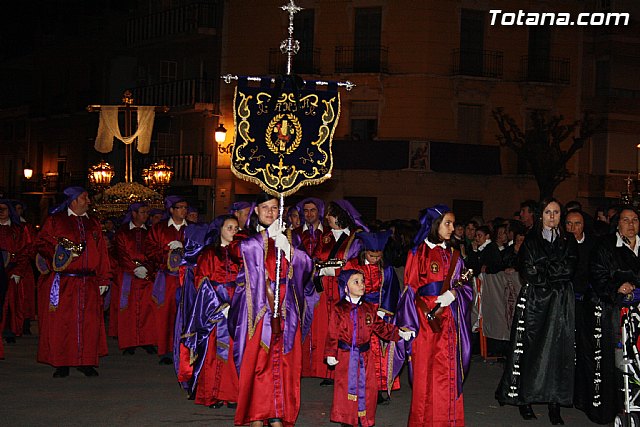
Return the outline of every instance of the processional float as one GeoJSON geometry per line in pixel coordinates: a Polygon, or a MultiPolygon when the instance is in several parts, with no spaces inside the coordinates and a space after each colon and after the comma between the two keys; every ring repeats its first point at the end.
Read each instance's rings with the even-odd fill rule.
{"type": "MultiPolygon", "coordinates": [[[[234,96],[234,120],[235,128],[231,161],[231,170],[238,178],[255,183],[265,192],[279,198],[279,210],[278,225],[283,227],[284,197],[293,194],[305,185],[317,185],[330,178],[333,166],[332,142],[340,113],[340,95],[338,89],[342,87],[349,91],[356,85],[351,82],[317,81],[306,81],[293,73],[293,59],[300,47],[299,41],[293,38],[294,26],[294,15],[303,9],[295,4],[293,0],[280,8],[289,14],[288,38],[281,43],[280,50],[286,57],[286,74],[274,77],[239,76],[228,74],[220,77],[228,84],[237,81],[234,96]]],[[[273,318],[279,320],[279,286],[275,286],[273,318]]],[[[280,276],[282,251],[278,251],[276,261],[276,277],[280,276]]]]}

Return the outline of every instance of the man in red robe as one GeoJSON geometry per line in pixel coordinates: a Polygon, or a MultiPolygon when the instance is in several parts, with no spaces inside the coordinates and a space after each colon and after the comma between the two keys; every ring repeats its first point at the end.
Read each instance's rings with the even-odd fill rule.
{"type": "Polygon", "coordinates": [[[155,304],[156,334],[160,364],[173,365],[173,358],[174,329],[177,310],[176,291],[180,287],[179,268],[184,252],[184,231],[187,225],[186,219],[188,204],[185,199],[179,196],[168,196],[164,199],[168,218],[156,223],[148,234],[144,247],[145,254],[156,276],[153,286],[152,297],[155,304]]]}
{"type": "Polygon", "coordinates": [[[154,345],[156,345],[152,295],[153,282],[149,280],[149,266],[143,248],[148,232],[145,224],[149,215],[149,208],[146,203],[139,202],[131,204],[121,226],[115,236],[115,252],[119,267],[118,278],[120,293],[119,298],[115,305],[115,309],[119,311],[118,316],[118,339],[119,347],[125,355],[134,355],[136,347],[142,347],[149,353],[153,355],[156,351],[154,345]]]}
{"type": "Polygon", "coordinates": [[[46,260],[51,260],[53,274],[49,274],[41,289],[48,295],[49,312],[41,322],[41,327],[37,361],[55,366],[54,378],[69,376],[69,366],[75,366],[87,376],[97,376],[98,358],[107,354],[107,348],[101,294],[107,291],[111,278],[111,274],[106,244],[99,222],[94,218],[90,218],[87,213],[90,203],[88,193],[81,187],[69,187],[63,191],[67,198],[64,202],[53,210],[51,215],[46,219],[36,243],[37,252],[46,260]]]}
{"type": "Polygon", "coordinates": [[[32,267],[35,260],[35,243],[37,236],[37,231],[34,225],[26,220],[24,217],[26,206],[22,201],[14,200],[13,205],[22,225],[23,225],[31,243],[28,247],[27,253],[29,268],[24,270],[25,275],[21,279],[20,293],[21,305],[23,309],[24,318],[23,335],[31,335],[30,324],[30,320],[36,320],[36,288],[34,272],[32,267]]]}
{"type": "Polygon", "coordinates": [[[300,236],[301,242],[299,248],[305,251],[309,256],[313,258],[316,248],[320,241],[322,235],[324,231],[322,223],[324,216],[324,204],[322,200],[310,197],[303,200],[297,204],[298,210],[303,213],[304,218],[304,222],[302,226],[294,229],[294,232],[300,236]]]}
{"type": "Polygon", "coordinates": [[[15,337],[22,335],[24,322],[28,315],[28,309],[25,305],[24,294],[24,279],[30,270],[29,258],[31,243],[29,235],[20,220],[10,201],[6,199],[0,199],[0,250],[2,254],[2,261],[5,265],[8,282],[8,286],[2,310],[2,323],[5,329],[2,333],[8,343],[15,343],[15,337]]]}

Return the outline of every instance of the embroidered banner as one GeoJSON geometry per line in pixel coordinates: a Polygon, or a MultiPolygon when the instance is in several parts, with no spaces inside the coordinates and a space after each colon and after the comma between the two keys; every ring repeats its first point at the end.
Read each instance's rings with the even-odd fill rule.
{"type": "Polygon", "coordinates": [[[329,178],[333,167],[332,142],[340,111],[340,99],[336,83],[331,83],[325,88],[317,90],[314,86],[305,85],[294,76],[282,76],[272,86],[270,77],[264,78],[259,87],[250,86],[246,78],[239,78],[234,97],[234,117],[235,125],[234,146],[231,156],[231,167],[234,174],[240,178],[257,184],[266,192],[274,196],[294,194],[301,186],[318,184],[329,178]]]}

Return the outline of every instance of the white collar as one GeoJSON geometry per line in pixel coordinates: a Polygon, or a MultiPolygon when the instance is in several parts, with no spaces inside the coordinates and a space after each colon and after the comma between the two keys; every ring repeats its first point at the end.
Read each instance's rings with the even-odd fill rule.
{"type": "Polygon", "coordinates": [[[337,230],[333,229],[331,230],[333,234],[336,241],[339,239],[343,232],[345,235],[350,236],[350,232],[349,228],[346,228],[344,229],[337,230]]]}
{"type": "Polygon", "coordinates": [[[11,225],[11,220],[10,218],[3,222],[0,222],[0,225],[9,226],[11,225]]]}
{"type": "Polygon", "coordinates": [[[21,216],[20,215],[20,220],[22,223],[26,223],[27,222],[25,218],[21,216]]]}
{"type": "Polygon", "coordinates": [[[349,301],[353,304],[358,305],[362,297],[356,297],[352,298],[350,295],[346,295],[345,298],[348,302],[349,301]]]}
{"type": "MultiPolygon", "coordinates": [[[[322,233],[324,230],[321,221],[316,229],[321,231],[322,233]]],[[[303,231],[306,231],[310,229],[310,228],[306,222],[305,222],[303,226],[303,231]]]]}
{"type": "Polygon", "coordinates": [[[132,220],[131,222],[130,220],[129,225],[129,229],[131,230],[137,228],[141,228],[146,230],[146,226],[147,225],[143,224],[139,227],[135,226],[135,225],[132,220]]]}
{"type": "Polygon", "coordinates": [[[71,208],[67,208],[68,217],[69,216],[76,216],[76,217],[80,216],[84,217],[88,217],[88,215],[85,211],[85,213],[81,215],[77,215],[74,211],[71,210],[71,208]]]}
{"type": "Polygon", "coordinates": [[[616,246],[616,247],[620,247],[624,246],[632,250],[636,256],[638,256],[640,244],[640,237],[636,235],[635,243],[635,247],[631,249],[630,245],[623,241],[622,237],[619,232],[616,232],[617,239],[616,246]]]}
{"type": "Polygon", "coordinates": [[[186,220],[182,220],[184,221],[180,224],[175,223],[173,220],[173,218],[169,218],[168,222],[168,226],[172,226],[172,225],[179,231],[181,227],[186,225],[186,220]]]}
{"type": "Polygon", "coordinates": [[[491,244],[491,239],[487,239],[484,243],[477,248],[477,251],[482,251],[490,242],[491,244]]]}
{"type": "Polygon", "coordinates": [[[582,244],[585,240],[586,234],[583,232],[582,238],[579,240],[577,240],[578,245],[579,244],[582,244]]]}
{"type": "Polygon", "coordinates": [[[430,249],[434,249],[436,246],[440,246],[441,248],[446,249],[446,243],[444,242],[438,243],[440,244],[435,244],[429,241],[427,237],[424,241],[430,249]]]}

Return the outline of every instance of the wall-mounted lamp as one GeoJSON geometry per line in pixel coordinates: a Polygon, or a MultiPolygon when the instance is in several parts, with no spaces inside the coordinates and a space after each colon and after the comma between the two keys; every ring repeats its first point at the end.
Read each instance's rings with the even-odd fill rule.
{"type": "Polygon", "coordinates": [[[215,129],[215,141],[219,144],[225,143],[227,130],[222,123],[215,129]]]}
{"type": "Polygon", "coordinates": [[[33,170],[29,162],[26,162],[24,166],[23,172],[24,176],[27,180],[31,179],[33,175],[33,170]]]}

